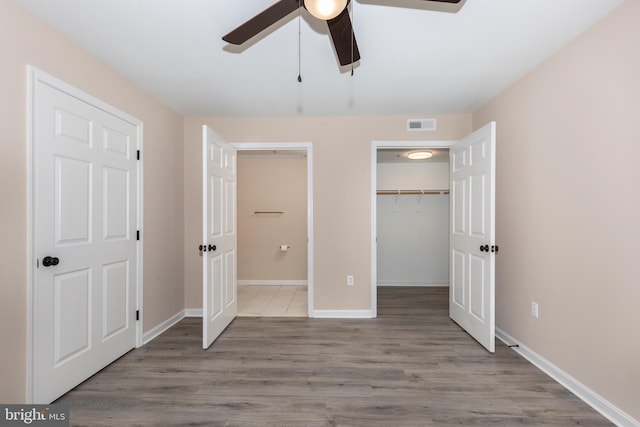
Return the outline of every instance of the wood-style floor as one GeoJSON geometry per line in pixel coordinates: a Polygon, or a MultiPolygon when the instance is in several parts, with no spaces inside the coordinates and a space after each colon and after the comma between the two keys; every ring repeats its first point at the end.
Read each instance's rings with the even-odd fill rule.
{"type": "Polygon", "coordinates": [[[186,319],[144,347],[132,351],[57,401],[70,405],[71,425],[150,426],[440,426],[607,426],[609,422],[561,386],[498,341],[494,355],[488,353],[447,317],[447,288],[394,288],[379,289],[378,319],[348,320],[293,318],[236,318],[207,352],[201,349],[201,320],[192,318],[186,319]]]}

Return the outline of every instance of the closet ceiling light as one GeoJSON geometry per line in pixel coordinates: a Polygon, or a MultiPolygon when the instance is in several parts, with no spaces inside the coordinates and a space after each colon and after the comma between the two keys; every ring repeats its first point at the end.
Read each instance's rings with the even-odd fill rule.
{"type": "Polygon", "coordinates": [[[431,158],[434,154],[430,151],[416,151],[408,153],[407,157],[412,160],[421,160],[431,158]]]}

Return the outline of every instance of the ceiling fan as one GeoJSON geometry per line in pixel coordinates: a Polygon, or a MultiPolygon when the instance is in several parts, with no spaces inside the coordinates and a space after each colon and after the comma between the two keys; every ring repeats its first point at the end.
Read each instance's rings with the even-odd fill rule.
{"type": "MultiPolygon", "coordinates": [[[[240,45],[267,28],[301,7],[307,9],[314,17],[326,21],[340,65],[345,66],[358,61],[360,57],[347,7],[350,0],[280,0],[224,36],[223,40],[231,44],[240,45]]],[[[458,3],[462,0],[422,0],[445,3],[458,3]]]]}

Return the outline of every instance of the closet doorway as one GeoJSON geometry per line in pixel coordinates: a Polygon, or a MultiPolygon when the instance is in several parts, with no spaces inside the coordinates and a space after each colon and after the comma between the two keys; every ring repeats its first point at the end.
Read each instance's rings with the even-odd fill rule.
{"type": "Polygon", "coordinates": [[[246,148],[246,144],[234,144],[238,150],[238,193],[237,197],[238,249],[237,281],[238,287],[238,316],[249,317],[308,317],[312,293],[310,257],[311,228],[310,195],[311,190],[309,157],[311,147],[275,146],[264,144],[251,144],[259,148],[246,148]]]}
{"type": "Polygon", "coordinates": [[[416,143],[378,143],[372,152],[372,192],[375,196],[372,205],[375,244],[372,250],[372,266],[376,287],[372,292],[372,308],[377,311],[377,300],[376,293],[378,287],[449,287],[449,224],[450,218],[449,183],[449,142],[438,142],[430,143],[420,142],[416,143]],[[429,158],[411,159],[409,153],[426,152],[429,158]]]}
{"type": "MultiPolygon", "coordinates": [[[[496,156],[496,122],[491,121],[458,141],[411,143],[373,142],[371,154],[372,211],[371,257],[372,261],[371,304],[373,316],[377,316],[378,264],[378,246],[385,243],[378,239],[378,211],[377,207],[378,179],[378,152],[384,149],[407,149],[414,151],[429,150],[434,158],[439,148],[448,149],[450,205],[449,214],[449,245],[442,245],[449,253],[448,271],[449,317],[491,353],[495,352],[495,259],[498,249],[495,238],[495,206],[496,184],[495,180],[496,156]]],[[[446,188],[436,188],[432,195],[442,196],[447,194],[446,188]]],[[[420,258],[417,263],[425,262],[436,253],[420,258]]],[[[396,189],[397,198],[402,197],[402,189],[396,189]]],[[[405,229],[404,234],[415,233],[415,229],[405,229]]],[[[429,192],[420,190],[420,196],[424,197],[429,192]]]]}

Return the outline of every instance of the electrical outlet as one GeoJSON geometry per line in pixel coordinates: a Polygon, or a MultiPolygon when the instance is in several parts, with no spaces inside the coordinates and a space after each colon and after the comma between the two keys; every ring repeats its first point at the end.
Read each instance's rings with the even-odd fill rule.
{"type": "Polygon", "coordinates": [[[353,286],[354,284],[354,276],[352,275],[348,275],[347,278],[347,285],[349,286],[353,286]]]}
{"type": "Polygon", "coordinates": [[[537,318],[538,318],[539,312],[539,310],[538,303],[532,301],[531,304],[531,315],[537,318]]]}

